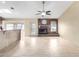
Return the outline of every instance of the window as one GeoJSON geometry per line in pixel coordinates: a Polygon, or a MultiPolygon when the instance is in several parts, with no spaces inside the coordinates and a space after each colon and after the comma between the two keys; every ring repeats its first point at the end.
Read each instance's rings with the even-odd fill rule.
{"type": "Polygon", "coordinates": [[[24,24],[15,24],[17,25],[16,28],[16,29],[20,29],[23,30],[24,28],[24,24]]]}
{"type": "Polygon", "coordinates": [[[8,30],[14,30],[19,29],[23,30],[24,28],[24,24],[6,24],[5,28],[3,29],[8,30]]]}
{"type": "Polygon", "coordinates": [[[51,23],[51,27],[50,31],[52,32],[56,32],[56,25],[57,27],[56,21],[51,21],[50,25],[51,23]]]}
{"type": "Polygon", "coordinates": [[[36,34],[36,24],[33,23],[31,29],[32,30],[31,34],[34,35],[36,34]]]}
{"type": "Polygon", "coordinates": [[[22,27],[22,25],[21,24],[17,24],[16,30],[17,29],[21,29],[22,27]]]}
{"type": "Polygon", "coordinates": [[[50,27],[49,32],[54,35],[59,36],[58,29],[58,19],[50,19],[49,22],[50,27]]]}
{"type": "Polygon", "coordinates": [[[22,29],[24,29],[24,24],[22,24],[22,29]]]}
{"type": "Polygon", "coordinates": [[[6,24],[6,30],[13,30],[14,28],[14,24],[6,24]]]}

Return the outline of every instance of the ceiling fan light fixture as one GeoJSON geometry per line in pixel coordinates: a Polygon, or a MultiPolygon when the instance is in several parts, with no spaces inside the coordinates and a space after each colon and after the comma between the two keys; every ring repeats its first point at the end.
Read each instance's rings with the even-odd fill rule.
{"type": "Polygon", "coordinates": [[[40,16],[45,17],[45,15],[52,15],[50,13],[51,11],[50,10],[46,11],[45,8],[45,1],[42,1],[43,7],[42,11],[37,11],[39,12],[35,15],[42,15],[40,16]]]}
{"type": "Polygon", "coordinates": [[[41,15],[44,16],[46,15],[45,12],[42,12],[41,15]]]}

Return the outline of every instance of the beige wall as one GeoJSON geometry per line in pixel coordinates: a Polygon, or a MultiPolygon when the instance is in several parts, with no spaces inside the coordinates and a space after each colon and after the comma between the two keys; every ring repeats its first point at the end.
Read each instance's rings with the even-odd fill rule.
{"type": "Polygon", "coordinates": [[[79,2],[74,2],[76,3],[73,3],[71,7],[59,18],[59,29],[60,37],[61,37],[66,40],[70,40],[76,42],[76,43],[79,42],[79,2]]]}
{"type": "Polygon", "coordinates": [[[25,31],[26,35],[26,36],[31,35],[38,35],[38,22],[37,18],[31,19],[33,18],[29,19],[26,19],[25,22],[25,29],[26,33],[25,31]],[[35,25],[35,30],[33,31],[37,31],[33,34],[32,27],[34,27],[34,26],[31,25],[34,24],[35,25]]]}
{"type": "Polygon", "coordinates": [[[25,36],[31,35],[30,34],[31,30],[30,27],[31,22],[30,24],[30,19],[26,19],[25,22],[25,36]]]}

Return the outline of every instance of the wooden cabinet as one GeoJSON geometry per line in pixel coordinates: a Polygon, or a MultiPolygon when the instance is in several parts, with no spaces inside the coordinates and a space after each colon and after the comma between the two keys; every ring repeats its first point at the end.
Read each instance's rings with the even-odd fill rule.
{"type": "Polygon", "coordinates": [[[38,19],[38,35],[40,36],[44,35],[43,36],[45,35],[46,36],[59,36],[58,31],[58,19],[38,19]]]}

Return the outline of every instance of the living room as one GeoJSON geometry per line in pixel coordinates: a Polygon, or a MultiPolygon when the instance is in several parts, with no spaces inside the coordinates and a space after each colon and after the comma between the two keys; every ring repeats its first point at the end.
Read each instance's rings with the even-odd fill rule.
{"type": "Polygon", "coordinates": [[[28,57],[59,57],[57,56],[64,57],[72,57],[79,56],[79,39],[79,22],[79,15],[78,17],[79,11],[79,2],[77,1],[0,1],[0,36],[1,34],[0,39],[1,44],[0,47],[0,56],[7,57],[5,56],[14,57],[19,57],[23,56],[28,57]]]}

